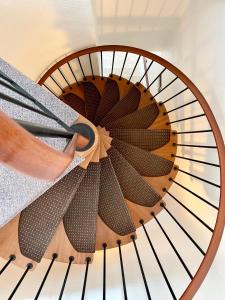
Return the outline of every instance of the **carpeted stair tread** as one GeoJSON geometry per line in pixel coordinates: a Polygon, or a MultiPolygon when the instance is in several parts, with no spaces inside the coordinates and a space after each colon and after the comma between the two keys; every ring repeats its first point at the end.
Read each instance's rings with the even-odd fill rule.
{"type": "Polygon", "coordinates": [[[99,192],[99,206],[98,213],[101,218],[108,227],[116,233],[122,236],[135,232],[135,227],[131,218],[128,210],[127,205],[122,192],[114,170],[111,161],[109,157],[101,159],[100,191],[99,192]]]}
{"type": "Polygon", "coordinates": [[[58,226],[75,194],[86,172],[86,170],[78,166],[71,171],[44,193],[25,209],[21,212],[19,223],[18,234],[20,250],[23,255],[35,261],[40,262],[49,244],[55,233],[58,226]]]}
{"type": "Polygon", "coordinates": [[[100,124],[101,126],[105,126],[105,124],[113,122],[118,119],[123,117],[137,110],[140,101],[141,93],[136,87],[137,86],[132,86],[124,98],[117,102],[117,103],[110,111],[101,121],[100,124]]]}
{"type": "Polygon", "coordinates": [[[104,88],[96,114],[96,116],[94,122],[95,125],[99,125],[99,123],[107,114],[119,100],[120,98],[119,89],[118,85],[116,81],[111,79],[107,79],[104,88]]]}
{"type": "Polygon", "coordinates": [[[116,174],[118,180],[124,196],[126,199],[143,206],[150,207],[154,206],[161,198],[159,194],[152,189],[142,177],[114,147],[111,147],[107,152],[109,156],[116,174]]]}
{"type": "Polygon", "coordinates": [[[64,96],[63,97],[63,102],[70,106],[71,107],[80,114],[84,116],[85,118],[86,114],[85,107],[85,102],[78,96],[72,93],[69,93],[64,96]]]}
{"type": "Polygon", "coordinates": [[[163,176],[169,174],[173,166],[173,162],[156,155],[132,145],[122,141],[115,138],[113,138],[111,143],[120,153],[136,170],[140,175],[148,177],[152,177],[163,176]]]}
{"type": "Polygon", "coordinates": [[[125,142],[133,145],[145,150],[149,151],[157,149],[163,146],[169,142],[170,140],[170,130],[166,129],[155,129],[151,130],[143,129],[133,129],[115,128],[110,130],[110,136],[114,138],[116,138],[125,142]]]}
{"type": "Polygon", "coordinates": [[[93,253],[95,252],[96,236],[96,220],[98,212],[99,189],[100,175],[100,163],[91,163],[88,167],[85,175],[73,199],[70,204],[66,213],[64,216],[63,220],[65,231],[72,245],[77,252],[93,253]]]}
{"type": "Polygon", "coordinates": [[[101,96],[97,88],[93,83],[88,81],[84,81],[82,85],[83,85],[84,94],[85,104],[86,115],[89,120],[92,121],[94,120],[96,113],[101,97],[101,96]]]}
{"type": "Polygon", "coordinates": [[[155,120],[157,117],[159,113],[158,105],[155,103],[146,106],[140,109],[117,120],[113,121],[105,126],[107,129],[118,128],[128,128],[141,129],[145,129],[149,127],[155,120]]]}

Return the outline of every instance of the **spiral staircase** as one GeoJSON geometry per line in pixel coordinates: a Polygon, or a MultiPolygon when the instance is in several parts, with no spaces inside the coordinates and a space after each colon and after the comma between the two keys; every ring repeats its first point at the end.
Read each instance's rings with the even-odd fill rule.
{"type": "Polygon", "coordinates": [[[123,246],[129,243],[133,244],[143,286],[146,292],[146,299],[160,299],[151,290],[151,278],[146,277],[146,269],[138,246],[140,230],[144,233],[161,275],[161,280],[165,282],[164,288],[169,290],[170,299],[192,299],[205,277],[215,256],[222,235],[225,219],[224,187],[225,157],[224,143],[215,119],[206,101],[198,89],[183,73],[170,63],[156,55],[137,48],[113,45],[93,47],[76,52],[64,57],[44,72],[39,81],[39,86],[36,95],[31,94],[27,84],[20,84],[20,75],[13,77],[7,67],[0,69],[1,100],[8,105],[39,116],[39,124],[32,120],[18,118],[18,110],[15,118],[10,108],[10,118],[1,111],[0,160],[7,166],[32,177],[52,182],[48,188],[39,190],[35,199],[30,200],[16,216],[11,216],[0,230],[0,256],[6,260],[0,272],[1,277],[7,273],[10,265],[14,264],[22,268],[20,280],[14,285],[8,299],[14,298],[21,284],[25,284],[27,272],[35,272],[36,265],[41,263],[43,258],[51,260],[41,283],[32,299],[39,299],[55,260],[68,265],[58,299],[62,299],[72,264],[84,264],[85,268],[81,299],[85,299],[88,272],[97,251],[102,252],[102,275],[102,294],[99,298],[106,299],[107,252],[112,248],[118,248],[119,261],[122,279],[118,278],[118,284],[122,283],[124,299],[128,299],[126,280],[126,270],[123,263],[123,246]],[[188,283],[180,294],[176,292],[173,283],[173,270],[168,271],[161,260],[159,250],[163,247],[168,247],[183,271],[179,280],[188,277],[188,283]],[[190,268],[177,243],[176,234],[162,219],[165,214],[169,219],[201,257],[198,264],[190,268]],[[208,232],[208,239],[203,246],[175,211],[176,207],[190,216],[190,223],[197,222],[196,229],[208,232]],[[153,242],[148,229],[152,224],[156,225],[163,235],[164,244],[153,242]],[[218,199],[206,199],[201,195],[197,181],[207,189],[214,189],[218,191],[218,199]],[[209,172],[218,173],[218,182],[210,180],[209,172]],[[74,121],[67,123],[67,111],[72,117],[74,111],[74,121]],[[201,136],[205,136],[210,144],[201,144],[201,136]],[[41,100],[44,94],[48,102],[46,107],[41,100]],[[196,153],[188,150],[204,150],[200,154],[196,153]],[[203,175],[197,175],[199,166],[203,175]],[[171,202],[175,202],[177,206],[171,206],[171,202]],[[58,146],[65,146],[63,151],[58,146]]]}

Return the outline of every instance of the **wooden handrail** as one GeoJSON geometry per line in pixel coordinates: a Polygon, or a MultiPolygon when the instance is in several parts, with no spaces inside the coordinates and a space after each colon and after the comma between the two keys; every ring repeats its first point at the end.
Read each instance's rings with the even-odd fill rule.
{"type": "MultiPolygon", "coordinates": [[[[0,154],[0,162],[1,162],[21,172],[34,177],[46,180],[53,180],[60,176],[69,165],[76,155],[83,157],[86,157],[95,147],[97,141],[97,137],[94,145],[88,150],[83,152],[79,151],[76,151],[76,147],[83,147],[87,142],[85,138],[78,134],[74,136],[67,148],[62,152],[55,150],[40,140],[24,129],[4,113],[0,111],[0,154]]],[[[96,131],[89,121],[81,116],[77,119],[80,122],[86,123],[91,126],[96,135],[96,131]]]]}
{"type": "Polygon", "coordinates": [[[225,152],[225,148],[223,139],[219,128],[215,118],[206,100],[199,90],[189,78],[182,72],[172,64],[157,55],[141,49],[133,47],[117,45],[105,45],[103,46],[97,46],[78,51],[67,56],[60,60],[47,70],[45,74],[41,78],[38,83],[42,85],[51,74],[61,66],[70,61],[81,56],[104,51],[121,51],[136,54],[157,62],[170,71],[180,79],[191,91],[198,101],[203,110],[210,125],[216,142],[220,165],[220,179],[221,183],[220,196],[220,204],[213,235],[210,242],[207,252],[198,270],[193,279],[183,294],[180,299],[185,300],[191,300],[200,286],[209,270],[217,251],[223,232],[225,221],[225,152]]]}

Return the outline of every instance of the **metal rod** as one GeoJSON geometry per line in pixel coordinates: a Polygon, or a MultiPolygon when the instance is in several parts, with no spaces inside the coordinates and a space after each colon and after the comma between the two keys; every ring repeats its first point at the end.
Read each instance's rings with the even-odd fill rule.
{"type": "Polygon", "coordinates": [[[73,260],[74,262],[74,257],[72,256],[69,257],[69,262],[66,272],[63,282],[60,293],[58,300],[61,300],[63,296],[64,291],[68,277],[73,260]]]}
{"type": "Polygon", "coordinates": [[[78,58],[77,57],[78,61],[83,77],[83,80],[87,81],[86,80],[86,76],[85,76],[83,68],[79,57],[78,58]]]}
{"type": "Polygon", "coordinates": [[[122,75],[126,61],[128,53],[127,51],[125,57],[123,64],[119,78],[120,81],[122,76],[122,75]]]}
{"type": "Polygon", "coordinates": [[[174,300],[177,300],[177,298],[172,288],[170,283],[164,270],[158,256],[156,251],[149,236],[144,224],[144,221],[142,220],[140,220],[140,224],[141,224],[144,230],[146,236],[151,248],[157,262],[166,283],[170,292],[172,297],[173,297],[174,300]]]}
{"type": "Polygon", "coordinates": [[[93,67],[92,62],[91,55],[89,52],[88,56],[89,54],[89,59],[91,70],[93,80],[95,80],[94,72],[93,71],[93,67]]]}
{"type": "Polygon", "coordinates": [[[61,75],[67,84],[70,88],[71,90],[72,88],[69,82],[65,76],[60,68],[60,66],[58,69],[61,75]]]}
{"type": "Polygon", "coordinates": [[[144,92],[148,92],[147,91],[155,82],[159,77],[160,79],[160,77],[166,70],[166,68],[164,68],[156,78],[148,85],[144,91],[144,92]]]}
{"type": "Polygon", "coordinates": [[[145,71],[139,82],[138,81],[137,86],[139,86],[141,82],[146,75],[152,65],[154,61],[151,61],[151,62],[148,67],[145,71]]]}
{"type": "Polygon", "coordinates": [[[0,271],[0,275],[5,271],[10,264],[10,263],[16,259],[16,256],[14,255],[10,255],[8,260],[5,265],[4,265],[0,271]]]}
{"type": "Polygon", "coordinates": [[[35,300],[37,300],[38,299],[41,292],[46,281],[52,267],[54,262],[57,257],[57,255],[55,252],[52,256],[52,260],[45,274],[40,286],[36,295],[34,299],[35,300]]]}
{"type": "Polygon", "coordinates": [[[122,281],[123,287],[124,299],[127,300],[128,298],[127,296],[126,283],[124,271],[123,261],[122,256],[121,245],[121,241],[119,240],[117,241],[119,252],[120,263],[121,271],[122,281]]]}
{"type": "Polygon", "coordinates": [[[63,94],[64,93],[66,92],[64,90],[61,86],[53,76],[54,75],[50,75],[50,77],[55,84],[59,87],[63,94]]]}
{"type": "Polygon", "coordinates": [[[55,117],[53,117],[42,111],[31,106],[11,97],[0,92],[0,98],[5,101],[9,102],[15,105],[22,107],[26,109],[34,112],[40,115],[44,116],[48,118],[56,120],[55,119],[55,117]]]}
{"type": "Polygon", "coordinates": [[[210,206],[217,210],[218,210],[218,207],[217,207],[213,204],[206,200],[202,197],[197,194],[188,188],[184,186],[178,182],[176,181],[171,177],[170,179],[169,177],[169,180],[176,184],[193,195],[210,206]]]}
{"type": "Polygon", "coordinates": [[[153,99],[157,96],[168,87],[178,79],[177,75],[173,80],[169,82],[166,86],[161,89],[161,90],[151,97],[151,99],[153,99]]]}
{"type": "Polygon", "coordinates": [[[189,131],[179,132],[175,132],[173,133],[178,135],[179,134],[188,134],[203,133],[208,133],[213,131],[210,129],[209,130],[205,130],[193,131],[189,131]]]}
{"type": "Polygon", "coordinates": [[[164,104],[173,99],[187,90],[188,90],[188,87],[185,88],[172,96],[161,103],[164,104]]]}
{"type": "Polygon", "coordinates": [[[101,50],[100,54],[101,58],[101,78],[103,81],[103,55],[101,50]]]}
{"type": "Polygon", "coordinates": [[[128,81],[128,85],[130,83],[131,79],[132,78],[136,68],[140,59],[141,55],[139,55],[134,67],[132,72],[128,81]]]}
{"type": "Polygon", "coordinates": [[[162,114],[167,115],[172,112],[187,106],[192,104],[196,102],[198,102],[198,100],[194,99],[196,100],[191,101],[187,103],[177,107],[171,110],[167,111],[162,114]]]}
{"type": "Polygon", "coordinates": [[[103,245],[103,300],[107,299],[106,298],[106,251],[107,245],[105,242],[103,245]]]}
{"type": "Polygon", "coordinates": [[[11,300],[15,294],[21,284],[26,276],[29,270],[30,270],[34,267],[33,266],[30,262],[29,265],[28,263],[26,269],[16,285],[9,297],[8,300],[11,300]]]}
{"type": "Polygon", "coordinates": [[[112,64],[110,77],[114,76],[113,75],[114,64],[115,54],[115,49],[113,52],[112,64]]]}
{"type": "Polygon", "coordinates": [[[172,154],[171,153],[171,157],[176,157],[178,158],[187,160],[200,163],[216,167],[220,167],[220,165],[218,164],[210,163],[203,161],[189,158],[176,155],[172,154]]]}
{"type": "Polygon", "coordinates": [[[86,259],[86,267],[84,280],[83,285],[81,300],[84,300],[86,288],[87,278],[88,274],[89,264],[91,260],[90,256],[89,258],[88,256],[86,259]]]}
{"type": "Polygon", "coordinates": [[[161,205],[174,221],[186,235],[196,247],[201,253],[204,256],[206,254],[202,249],[197,243],[185,229],[178,221],[174,216],[167,208],[164,203],[159,204],[161,205]]]}
{"type": "Polygon", "coordinates": [[[131,239],[132,239],[135,251],[138,261],[141,272],[145,287],[148,299],[151,300],[151,297],[147,282],[144,271],[140,257],[137,247],[135,240],[135,236],[133,235],[132,234],[131,239]]]}
{"type": "Polygon", "coordinates": [[[72,74],[78,86],[79,86],[79,83],[76,77],[71,65],[69,61],[68,63],[67,63],[72,74]]]}
{"type": "Polygon", "coordinates": [[[191,279],[193,279],[193,276],[187,266],[182,258],[176,248],[172,242],[170,238],[162,226],[158,219],[155,215],[156,214],[152,212],[151,214],[154,218],[162,231],[169,243],[173,249],[176,255],[184,268],[191,279]]]}
{"type": "Polygon", "coordinates": [[[179,119],[174,121],[168,122],[165,124],[167,125],[180,122],[188,120],[197,118],[205,116],[205,114],[200,114],[198,115],[197,115],[185,118],[179,119]]]}
{"type": "Polygon", "coordinates": [[[215,149],[217,149],[217,146],[200,145],[185,144],[175,143],[172,144],[175,146],[189,147],[200,148],[215,149]]]}
{"type": "Polygon", "coordinates": [[[210,231],[213,232],[213,229],[201,219],[192,211],[180,201],[165,188],[164,187],[163,191],[170,195],[175,201],[179,204],[194,217],[204,226],[210,231]]]}
{"type": "Polygon", "coordinates": [[[18,124],[28,131],[36,136],[44,137],[57,138],[65,138],[70,139],[73,137],[73,133],[71,132],[61,130],[48,127],[45,127],[39,124],[34,123],[16,119],[14,119],[18,124]]]}
{"type": "Polygon", "coordinates": [[[176,169],[185,174],[195,178],[199,180],[214,186],[218,188],[220,188],[220,185],[214,183],[203,178],[192,174],[184,170],[180,169],[180,167],[174,167],[174,169],[176,169]]]}
{"type": "Polygon", "coordinates": [[[49,87],[44,83],[43,86],[49,91],[56,97],[58,98],[58,95],[49,87]]]}

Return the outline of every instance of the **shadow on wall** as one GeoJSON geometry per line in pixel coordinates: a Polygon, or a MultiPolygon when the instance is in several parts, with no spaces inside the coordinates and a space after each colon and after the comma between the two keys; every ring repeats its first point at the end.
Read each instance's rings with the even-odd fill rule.
{"type": "Polygon", "coordinates": [[[94,12],[96,19],[96,24],[98,40],[98,44],[124,44],[141,48],[148,50],[155,51],[165,50],[165,46],[167,46],[175,32],[180,22],[180,19],[189,3],[189,0],[108,0],[92,0],[94,12]]]}

